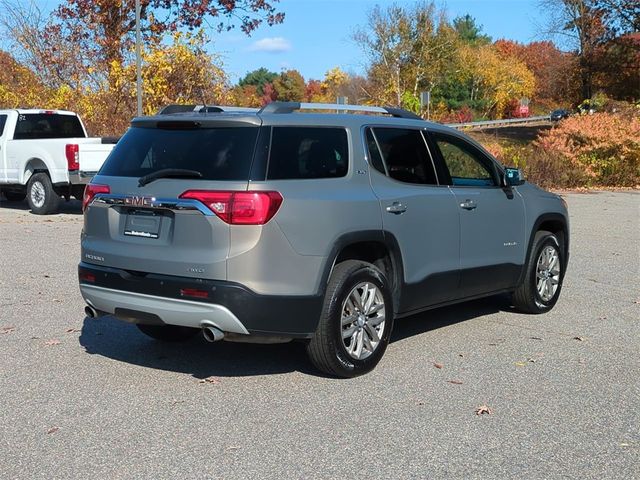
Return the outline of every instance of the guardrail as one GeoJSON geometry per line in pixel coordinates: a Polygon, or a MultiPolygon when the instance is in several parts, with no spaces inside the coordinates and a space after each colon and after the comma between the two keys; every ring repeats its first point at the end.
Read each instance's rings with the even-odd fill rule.
{"type": "Polygon", "coordinates": [[[496,127],[511,125],[525,125],[531,123],[535,123],[543,121],[550,121],[550,115],[545,116],[529,117],[524,118],[510,119],[497,120],[451,124],[447,124],[445,125],[457,129],[466,128],[496,127]]]}

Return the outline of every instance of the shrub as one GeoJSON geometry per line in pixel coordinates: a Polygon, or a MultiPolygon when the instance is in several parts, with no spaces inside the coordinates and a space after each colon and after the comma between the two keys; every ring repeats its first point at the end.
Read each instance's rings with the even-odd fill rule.
{"type": "Polygon", "coordinates": [[[542,133],[533,144],[551,158],[557,158],[582,171],[588,186],[640,186],[640,117],[635,110],[631,114],[598,113],[591,115],[575,116],[562,121],[557,127],[542,133]]]}

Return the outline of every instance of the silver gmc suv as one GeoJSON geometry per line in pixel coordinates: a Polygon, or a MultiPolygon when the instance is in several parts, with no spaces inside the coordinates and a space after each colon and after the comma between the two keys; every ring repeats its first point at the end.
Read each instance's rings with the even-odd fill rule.
{"type": "Polygon", "coordinates": [[[169,106],[154,117],[136,118],[87,189],[83,198],[84,222],[79,279],[88,317],[108,315],[136,324],[143,333],[164,341],[184,340],[201,331],[206,339],[272,343],[302,340],[315,367],[332,375],[350,377],[372,370],[386,351],[395,319],[439,306],[502,293],[512,293],[512,304],[522,312],[542,313],[551,309],[558,299],[569,255],[569,229],[566,205],[561,198],[523,181],[519,169],[504,168],[481,146],[456,130],[425,121],[408,112],[391,108],[274,102],[259,110],[225,107],[169,106]]]}

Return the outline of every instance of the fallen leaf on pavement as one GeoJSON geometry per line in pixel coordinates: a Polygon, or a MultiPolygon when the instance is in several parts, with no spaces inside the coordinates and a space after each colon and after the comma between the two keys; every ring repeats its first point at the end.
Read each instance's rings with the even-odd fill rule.
{"type": "Polygon", "coordinates": [[[12,332],[15,330],[15,326],[6,326],[1,328],[0,329],[0,334],[7,334],[12,332]]]}
{"type": "Polygon", "coordinates": [[[221,381],[217,378],[212,376],[204,379],[198,380],[200,381],[197,383],[205,384],[203,383],[219,384],[220,382],[221,381]]]}
{"type": "Polygon", "coordinates": [[[585,339],[586,338],[577,336],[573,338],[574,340],[581,341],[581,342],[585,340],[585,339]]]}
{"type": "Polygon", "coordinates": [[[74,328],[70,328],[66,330],[66,333],[72,333],[79,332],[82,330],[80,329],[74,328]]]}
{"type": "Polygon", "coordinates": [[[532,363],[536,363],[537,360],[532,358],[528,358],[527,361],[527,362],[532,363]]]}
{"type": "Polygon", "coordinates": [[[434,363],[433,366],[438,369],[442,369],[443,368],[443,364],[439,363],[434,363]]]}
{"type": "Polygon", "coordinates": [[[61,342],[57,339],[52,339],[45,342],[44,345],[48,346],[59,345],[61,342]]]}
{"type": "Polygon", "coordinates": [[[47,434],[51,434],[57,432],[59,429],[59,427],[51,427],[51,428],[47,430],[47,434]]]}
{"type": "Polygon", "coordinates": [[[451,384],[458,385],[462,385],[463,383],[462,381],[456,380],[448,380],[447,382],[451,384]]]}
{"type": "Polygon", "coordinates": [[[417,404],[416,405],[420,406],[424,405],[424,402],[420,401],[419,401],[415,403],[417,404]]]}
{"type": "Polygon", "coordinates": [[[482,405],[482,406],[477,407],[475,411],[476,415],[489,414],[489,415],[493,413],[492,409],[486,405],[482,405]]]}
{"type": "Polygon", "coordinates": [[[61,303],[63,302],[59,299],[55,298],[51,300],[55,303],[61,303]]]}
{"type": "Polygon", "coordinates": [[[539,337],[529,337],[530,339],[535,340],[543,340],[543,338],[539,337]]]}
{"type": "Polygon", "coordinates": [[[527,365],[527,362],[523,362],[521,361],[519,362],[515,362],[515,365],[519,367],[523,367],[527,365]]]}

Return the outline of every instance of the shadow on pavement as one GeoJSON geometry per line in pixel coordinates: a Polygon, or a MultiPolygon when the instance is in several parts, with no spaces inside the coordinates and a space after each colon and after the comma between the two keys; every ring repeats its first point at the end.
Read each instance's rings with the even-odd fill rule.
{"type": "MultiPolygon", "coordinates": [[[[185,343],[165,343],[154,340],[144,335],[134,326],[108,316],[97,319],[85,318],[79,341],[87,353],[99,355],[119,361],[156,369],[185,373],[201,379],[212,376],[223,377],[277,374],[296,371],[315,376],[324,376],[308,362],[303,342],[293,342],[285,344],[263,345],[223,342],[207,343],[200,334],[185,343]]],[[[396,321],[391,341],[395,342],[464,321],[509,309],[508,301],[502,297],[493,297],[462,304],[432,310],[396,321]]]]}
{"type": "MultiPolygon", "coordinates": [[[[73,199],[68,202],[63,200],[61,200],[58,214],[63,214],[82,215],[82,205],[81,201],[73,199]]],[[[27,201],[9,201],[0,196],[0,208],[12,210],[19,210],[27,212],[31,212],[27,201]]]]}

